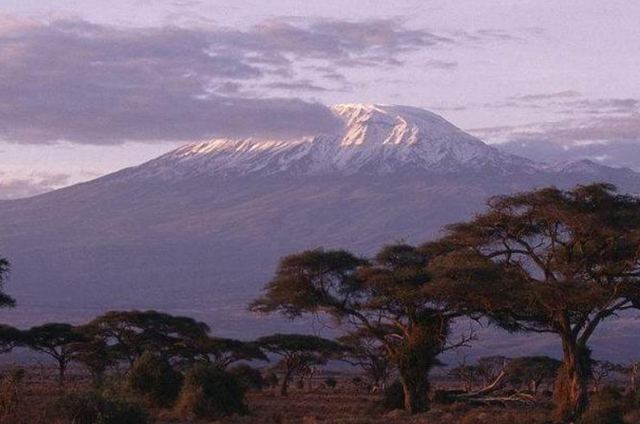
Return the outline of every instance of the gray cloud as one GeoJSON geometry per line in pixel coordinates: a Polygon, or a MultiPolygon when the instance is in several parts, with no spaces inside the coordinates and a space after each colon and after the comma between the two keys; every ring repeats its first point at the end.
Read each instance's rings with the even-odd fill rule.
{"type": "MultiPolygon", "coordinates": [[[[495,31],[441,35],[424,30],[408,29],[396,20],[357,22],[326,20],[271,20],[242,30],[210,26],[139,28],[120,28],[67,19],[45,22],[4,19],[0,28],[0,138],[16,142],[40,143],[64,140],[78,143],[107,144],[129,141],[189,140],[218,136],[267,136],[292,137],[335,130],[340,125],[325,106],[290,98],[264,98],[264,93],[274,88],[286,92],[318,92],[326,90],[344,90],[348,85],[339,70],[345,67],[399,66],[405,53],[481,40],[507,39],[506,35],[495,31]],[[295,68],[305,63],[332,70],[297,78],[295,68]]],[[[430,66],[445,69],[455,68],[456,63],[432,60],[430,66]]]]}
{"type": "Polygon", "coordinates": [[[579,97],[582,95],[578,92],[573,90],[566,90],[562,91],[550,93],[546,93],[523,95],[515,96],[511,97],[512,100],[527,101],[540,101],[552,99],[556,99],[571,98],[579,97]]]}
{"type": "Polygon", "coordinates": [[[34,174],[27,178],[10,178],[0,171],[0,199],[10,199],[27,197],[53,190],[67,184],[70,176],[66,174],[56,174],[42,173],[34,174]]]}
{"type": "Polygon", "coordinates": [[[587,119],[573,119],[550,123],[544,123],[519,126],[507,126],[475,129],[470,131],[488,140],[498,141],[497,147],[515,154],[539,161],[550,162],[584,159],[594,160],[607,165],[628,167],[640,172],[640,113],[633,112],[625,115],[598,116],[587,119]]]}

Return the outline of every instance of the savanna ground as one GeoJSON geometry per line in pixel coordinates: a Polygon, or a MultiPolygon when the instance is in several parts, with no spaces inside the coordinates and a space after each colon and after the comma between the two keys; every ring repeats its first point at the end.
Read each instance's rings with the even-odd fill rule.
{"type": "MultiPolygon", "coordinates": [[[[346,377],[339,378],[337,388],[327,388],[323,382],[324,377],[318,377],[311,388],[292,388],[288,397],[280,397],[276,388],[248,392],[245,401],[247,414],[235,415],[215,421],[200,421],[230,424],[311,424],[317,423],[338,424],[426,423],[433,424],[480,424],[509,423],[537,424],[550,422],[550,410],[549,399],[542,399],[537,405],[524,407],[479,407],[463,403],[435,404],[430,412],[409,417],[400,410],[385,410],[381,404],[382,396],[370,393],[366,387],[357,387],[346,377]]],[[[55,378],[55,370],[43,367],[26,368],[24,377],[18,385],[9,388],[6,384],[0,389],[0,424],[74,424],[60,409],[59,400],[66,396],[93,392],[89,376],[78,371],[71,372],[65,385],[61,388],[55,378]]],[[[193,422],[180,419],[171,408],[155,408],[148,408],[151,422],[158,424],[189,424],[193,422]]],[[[101,392],[110,397],[128,396],[124,387],[118,377],[112,377],[105,385],[101,392]]]]}
{"type": "MultiPolygon", "coordinates": [[[[303,389],[294,384],[287,397],[280,397],[277,388],[270,388],[260,391],[249,391],[245,397],[246,413],[198,423],[241,424],[422,424],[553,424],[551,399],[548,392],[542,393],[529,405],[494,406],[471,404],[466,402],[444,403],[434,402],[430,412],[410,416],[397,409],[393,410],[385,409],[382,395],[370,393],[368,388],[352,383],[351,375],[317,375],[310,388],[307,381],[303,389]],[[329,376],[339,381],[337,387],[329,388],[324,381],[329,376]]],[[[60,400],[70,396],[95,393],[90,376],[79,369],[71,370],[63,387],[56,382],[55,369],[43,366],[26,368],[19,384],[8,385],[6,376],[13,372],[10,368],[2,368],[3,382],[0,388],[0,424],[92,424],[113,423],[113,421],[86,421],[70,419],[61,406],[60,400]]],[[[592,409],[578,424],[640,424],[640,404],[635,397],[623,394],[624,390],[614,395],[607,389],[602,389],[600,394],[592,394],[592,409]]],[[[146,407],[150,417],[144,423],[167,424],[193,424],[198,421],[181,419],[174,408],[146,407]]],[[[126,389],[123,376],[116,373],[105,383],[100,393],[109,398],[138,402],[126,389]]],[[[456,383],[448,380],[434,379],[434,391],[456,389],[456,383]]],[[[115,422],[119,424],[140,423],[136,420],[115,422]]]]}

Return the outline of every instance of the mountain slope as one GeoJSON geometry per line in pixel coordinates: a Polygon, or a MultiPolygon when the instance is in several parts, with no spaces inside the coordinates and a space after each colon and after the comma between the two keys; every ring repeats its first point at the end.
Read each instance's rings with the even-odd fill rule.
{"type": "MultiPolygon", "coordinates": [[[[369,255],[385,243],[401,240],[416,244],[436,235],[444,224],[466,219],[483,205],[488,196],[555,184],[566,188],[577,183],[605,180],[619,185],[623,191],[640,191],[640,175],[627,170],[581,165],[553,168],[503,153],[466,134],[437,115],[419,109],[393,106],[345,105],[333,107],[345,123],[344,132],[300,140],[219,140],[190,144],[140,166],[126,169],[93,181],[27,199],[0,202],[0,250],[10,258],[14,266],[8,291],[16,296],[20,306],[13,311],[0,311],[4,320],[21,326],[45,320],[82,320],[110,308],[157,308],[206,320],[223,335],[250,337],[281,328],[279,321],[248,316],[245,307],[274,272],[279,257],[298,250],[320,246],[348,248],[369,255]]],[[[285,329],[295,331],[290,322],[285,329]]]]}

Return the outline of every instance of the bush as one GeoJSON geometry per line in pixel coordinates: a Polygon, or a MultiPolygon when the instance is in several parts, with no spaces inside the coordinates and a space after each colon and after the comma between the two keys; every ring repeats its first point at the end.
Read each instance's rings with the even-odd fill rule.
{"type": "Polygon", "coordinates": [[[387,411],[404,408],[404,393],[402,384],[396,380],[391,384],[384,390],[383,397],[381,403],[382,408],[387,411]]]}
{"type": "Polygon", "coordinates": [[[234,413],[244,413],[244,390],[242,386],[233,375],[221,368],[207,364],[196,364],[186,374],[183,386],[176,409],[177,413],[184,419],[214,419],[233,414],[234,413]]]}
{"type": "Polygon", "coordinates": [[[182,381],[182,375],[171,367],[171,365],[164,359],[149,353],[145,353],[135,362],[130,372],[128,382],[129,388],[134,395],[138,396],[151,406],[158,407],[165,407],[172,406],[175,402],[180,392],[182,381]]]}
{"type": "Polygon", "coordinates": [[[60,402],[59,408],[62,412],[62,415],[73,424],[147,424],[151,422],[147,411],[138,405],[124,400],[110,400],[99,395],[95,394],[76,395],[65,396],[60,402]]]}
{"type": "Polygon", "coordinates": [[[268,387],[275,387],[278,385],[279,381],[278,375],[272,370],[268,370],[265,374],[264,378],[264,382],[267,388],[268,387]]]}
{"type": "Polygon", "coordinates": [[[336,379],[329,377],[330,378],[326,378],[324,381],[325,386],[332,389],[336,388],[338,384],[338,382],[336,379]]]}
{"type": "Polygon", "coordinates": [[[232,368],[230,372],[237,380],[241,384],[245,390],[262,390],[265,386],[265,380],[261,374],[260,370],[256,369],[245,364],[241,364],[232,368]]]}
{"type": "Polygon", "coordinates": [[[617,389],[610,387],[604,387],[598,392],[592,395],[589,406],[579,421],[580,424],[624,424],[624,414],[631,409],[631,404],[630,399],[624,397],[617,389]]]}
{"type": "Polygon", "coordinates": [[[15,412],[19,402],[20,396],[20,391],[25,374],[24,368],[12,368],[4,375],[0,384],[0,420],[3,420],[15,412]]]}

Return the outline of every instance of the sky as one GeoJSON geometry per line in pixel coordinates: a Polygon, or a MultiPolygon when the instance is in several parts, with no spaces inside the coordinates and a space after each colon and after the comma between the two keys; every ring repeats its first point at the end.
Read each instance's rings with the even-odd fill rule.
{"type": "Polygon", "coordinates": [[[300,0],[109,0],[1,0],[0,5],[0,198],[22,197],[90,179],[149,160],[184,143],[217,137],[274,137],[286,139],[332,131],[338,124],[325,106],[338,103],[376,103],[409,105],[430,109],[483,140],[510,152],[547,162],[589,159],[608,165],[640,168],[640,2],[584,0],[419,0],[324,0],[320,3],[300,0]]]}

